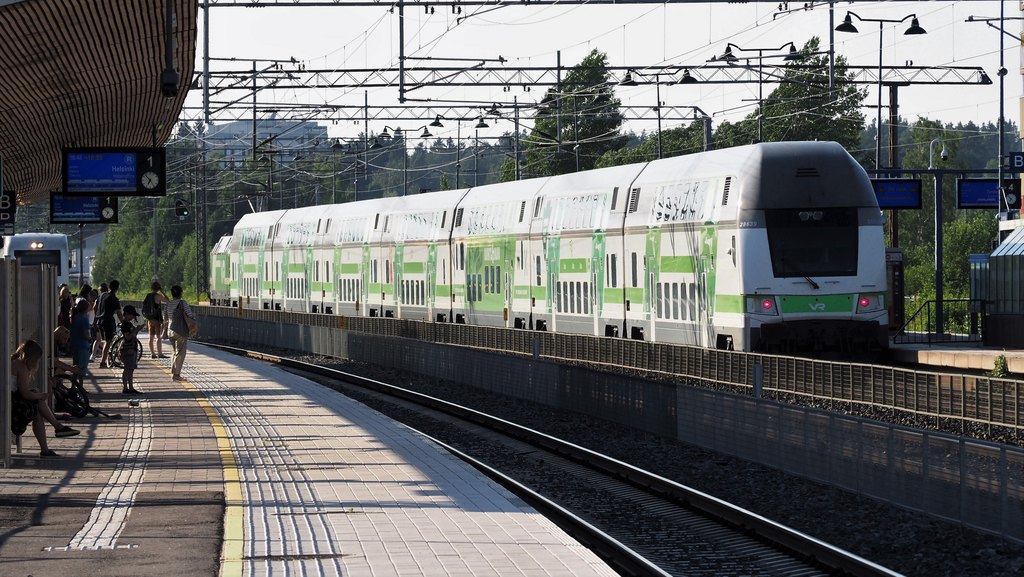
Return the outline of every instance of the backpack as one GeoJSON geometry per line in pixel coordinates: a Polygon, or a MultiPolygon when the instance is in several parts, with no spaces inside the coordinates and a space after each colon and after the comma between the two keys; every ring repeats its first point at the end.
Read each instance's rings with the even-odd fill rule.
{"type": "Polygon", "coordinates": [[[160,320],[161,316],[155,301],[155,293],[147,294],[142,304],[142,316],[150,320],[160,320]]]}

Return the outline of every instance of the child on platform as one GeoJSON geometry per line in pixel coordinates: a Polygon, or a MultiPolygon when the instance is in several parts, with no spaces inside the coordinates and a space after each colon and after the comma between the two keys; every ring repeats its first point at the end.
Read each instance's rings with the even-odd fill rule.
{"type": "Polygon", "coordinates": [[[122,309],[123,320],[120,327],[123,338],[123,343],[121,347],[121,360],[123,368],[122,377],[122,394],[129,395],[144,394],[134,387],[133,377],[141,351],[141,344],[137,336],[140,327],[135,324],[138,314],[134,306],[127,305],[122,309]]]}

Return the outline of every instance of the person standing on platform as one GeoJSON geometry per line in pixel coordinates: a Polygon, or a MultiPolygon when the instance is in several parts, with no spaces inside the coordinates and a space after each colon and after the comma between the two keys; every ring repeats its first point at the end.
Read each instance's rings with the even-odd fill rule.
{"type": "Polygon", "coordinates": [[[170,300],[163,291],[160,282],[154,281],[151,286],[151,292],[146,295],[142,305],[142,315],[147,319],[149,350],[152,358],[168,358],[162,351],[163,319],[163,305],[170,300]]]}
{"type": "Polygon", "coordinates": [[[128,305],[123,308],[123,320],[120,326],[123,339],[120,352],[123,369],[122,376],[122,394],[129,395],[144,394],[134,387],[133,375],[137,366],[141,350],[141,343],[136,336],[140,328],[134,324],[138,316],[136,309],[132,305],[128,305]]]}
{"type": "Polygon", "coordinates": [[[70,331],[70,349],[72,364],[77,367],[82,375],[86,375],[92,346],[91,335],[91,324],[89,312],[91,307],[89,301],[85,299],[80,299],[72,311],[70,331]]]}
{"type": "Polygon", "coordinates": [[[40,457],[59,456],[55,452],[49,449],[47,444],[45,426],[47,421],[54,425],[56,437],[66,437],[78,435],[79,431],[60,424],[48,406],[49,393],[39,391],[32,386],[33,375],[38,371],[42,363],[43,353],[41,346],[33,340],[24,340],[11,357],[11,373],[15,379],[15,386],[11,393],[11,431],[16,435],[22,435],[30,424],[40,447],[40,457]]]}
{"type": "Polygon", "coordinates": [[[104,340],[104,344],[99,366],[104,369],[111,365],[108,361],[110,346],[114,338],[117,324],[123,321],[121,306],[117,293],[119,289],[119,280],[112,280],[109,284],[109,291],[100,297],[97,306],[97,321],[104,340]]]}
{"type": "Polygon", "coordinates": [[[69,327],[70,323],[71,311],[74,304],[74,300],[72,294],[69,289],[67,284],[60,284],[58,297],[59,301],[57,326],[69,327]]]}
{"type": "Polygon", "coordinates": [[[168,334],[174,348],[172,359],[172,378],[176,381],[182,381],[181,372],[187,351],[187,345],[189,338],[189,329],[185,317],[195,320],[195,315],[188,303],[182,297],[183,291],[181,286],[175,284],[171,289],[171,299],[164,308],[165,320],[168,325],[168,334]]]}
{"type": "Polygon", "coordinates": [[[93,323],[91,326],[93,345],[92,355],[89,361],[94,362],[101,356],[103,348],[103,335],[98,322],[96,322],[99,310],[99,302],[109,290],[107,283],[101,283],[99,292],[93,291],[92,307],[91,316],[93,323]]]}

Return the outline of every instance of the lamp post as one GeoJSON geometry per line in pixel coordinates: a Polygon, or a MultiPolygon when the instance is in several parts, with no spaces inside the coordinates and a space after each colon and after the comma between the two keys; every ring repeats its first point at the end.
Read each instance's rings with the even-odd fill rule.
{"type": "Polygon", "coordinates": [[[1020,17],[1006,18],[1004,12],[1004,4],[1000,1],[1000,14],[999,18],[968,16],[965,22],[983,22],[988,26],[1000,32],[999,41],[999,68],[997,72],[999,79],[999,104],[997,165],[998,169],[997,177],[999,213],[1009,212],[1006,200],[1006,191],[1003,184],[1004,134],[1005,121],[1004,114],[1004,79],[1007,73],[1004,63],[1004,35],[1019,41],[1017,37],[1010,33],[1005,31],[1003,25],[1005,20],[1020,20],[1024,19],[1020,17]],[[995,25],[991,22],[999,20],[999,26],[995,25]]]}
{"type": "MultiPolygon", "coordinates": [[[[656,106],[654,107],[657,117],[657,151],[658,159],[663,158],[662,134],[662,123],[661,108],[664,104],[660,97],[661,73],[654,73],[655,78],[656,94],[656,106]]],[[[644,76],[651,76],[634,70],[629,70],[620,83],[621,86],[636,86],[637,84],[633,78],[633,74],[644,76]]],[[[676,84],[674,78],[665,83],[668,85],[676,84]]]]}
{"type": "Polygon", "coordinates": [[[268,162],[268,167],[267,204],[267,209],[270,210],[270,201],[272,200],[273,190],[273,153],[278,152],[275,150],[266,150],[260,158],[260,162],[268,162]]]}
{"type": "MultiPolygon", "coordinates": [[[[935,310],[936,328],[936,335],[943,335],[943,300],[944,296],[943,289],[943,247],[942,220],[943,216],[942,205],[942,179],[933,172],[934,194],[934,240],[935,292],[936,306],[935,310]]],[[[937,142],[942,143],[942,149],[940,155],[943,160],[949,157],[942,138],[933,138],[929,144],[929,170],[935,170],[933,159],[934,146],[937,142]]]]}
{"type": "Polygon", "coordinates": [[[337,202],[336,194],[337,172],[336,160],[338,151],[344,149],[344,147],[337,138],[331,146],[332,156],[332,204],[337,202]]]}
{"type": "MultiPolygon", "coordinates": [[[[758,114],[757,118],[758,136],[758,142],[763,141],[763,69],[764,52],[777,52],[789,47],[788,53],[783,56],[785,61],[793,61],[802,57],[803,53],[796,49],[795,45],[792,41],[775,48],[745,48],[729,42],[723,54],[717,57],[712,58],[711,61],[721,61],[732,64],[740,59],[733,54],[733,49],[743,52],[758,52],[758,114]]],[[[768,55],[771,57],[780,55],[768,55]]]]}
{"type": "Polygon", "coordinates": [[[879,26],[878,95],[876,129],[876,143],[875,162],[876,168],[881,168],[881,148],[882,94],[883,79],[882,78],[883,24],[888,23],[898,24],[910,19],[911,23],[903,35],[921,35],[927,33],[919,24],[916,14],[911,14],[899,19],[886,19],[864,18],[848,10],[843,22],[834,31],[853,33],[858,33],[857,29],[852,22],[852,17],[856,17],[861,22],[877,22],[879,26]]]}
{"type": "MultiPolygon", "coordinates": [[[[403,187],[402,196],[406,195],[408,191],[408,157],[407,142],[401,127],[391,129],[394,133],[394,138],[402,138],[403,174],[403,187]]],[[[433,135],[429,131],[426,124],[414,130],[422,130],[420,138],[429,138],[433,135]]],[[[385,140],[389,140],[393,137],[388,132],[390,127],[385,126],[383,130],[377,137],[385,140]]]]}

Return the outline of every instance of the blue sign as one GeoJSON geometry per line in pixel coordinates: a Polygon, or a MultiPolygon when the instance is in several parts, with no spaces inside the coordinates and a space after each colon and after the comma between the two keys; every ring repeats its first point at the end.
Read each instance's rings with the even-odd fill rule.
{"type": "Polygon", "coordinates": [[[50,192],[50,224],[57,224],[118,223],[118,196],[100,197],[69,196],[54,192],[50,192]]]}
{"type": "Polygon", "coordinates": [[[922,185],[920,180],[896,179],[873,179],[871,180],[880,209],[920,209],[922,205],[922,185]]]}
{"type": "MultiPolygon", "coordinates": [[[[997,185],[997,179],[957,179],[956,205],[957,209],[991,209],[996,210],[1000,209],[999,196],[999,189],[997,185]]],[[[1004,179],[1004,184],[1006,200],[1009,210],[1020,210],[1020,181],[1016,179],[1004,179]]]]}
{"type": "Polygon", "coordinates": [[[63,149],[63,194],[67,196],[162,196],[166,194],[166,179],[165,150],[161,148],[114,148],[95,147],[89,148],[63,149]]]}

